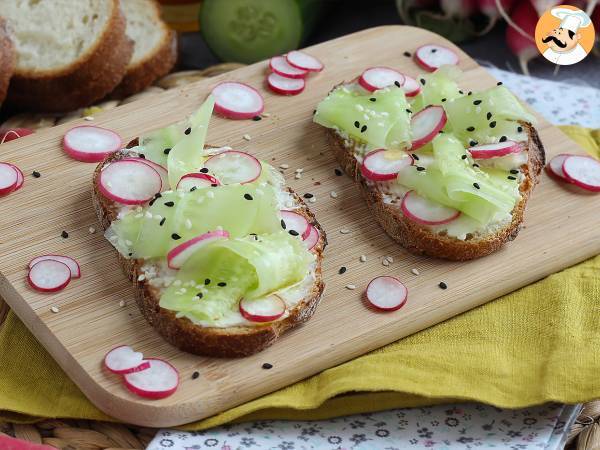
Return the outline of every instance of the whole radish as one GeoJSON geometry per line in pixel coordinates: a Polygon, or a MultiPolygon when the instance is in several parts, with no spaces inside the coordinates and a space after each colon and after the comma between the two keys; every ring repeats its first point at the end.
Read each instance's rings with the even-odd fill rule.
{"type": "Polygon", "coordinates": [[[493,28],[502,16],[502,13],[509,14],[517,0],[500,0],[500,5],[499,6],[497,0],[477,0],[477,5],[479,12],[488,18],[488,25],[480,32],[481,36],[485,34],[493,28]]]}
{"type": "Polygon", "coordinates": [[[476,8],[476,0],[440,0],[440,6],[442,10],[446,16],[464,18],[468,18],[475,12],[476,8]]]}
{"type": "Polygon", "coordinates": [[[528,61],[540,55],[534,41],[535,29],[538,19],[538,15],[535,9],[529,1],[523,1],[518,3],[514,10],[510,16],[510,21],[506,30],[506,38],[507,44],[511,50],[517,57],[523,73],[528,75],[528,61]]]}

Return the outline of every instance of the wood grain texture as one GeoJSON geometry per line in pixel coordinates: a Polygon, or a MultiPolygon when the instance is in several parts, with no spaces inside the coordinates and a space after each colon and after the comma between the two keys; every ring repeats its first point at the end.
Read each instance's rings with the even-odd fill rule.
{"type": "MultiPolygon", "coordinates": [[[[90,234],[88,228],[97,226],[91,200],[91,179],[95,165],[76,162],[65,155],[60,148],[61,137],[74,123],[60,126],[2,145],[0,159],[17,164],[27,174],[24,189],[0,200],[0,293],[80,388],[103,411],[123,421],[146,426],[173,426],[206,417],[277,389],[420,330],[600,253],[600,230],[593,224],[600,206],[600,197],[577,193],[545,176],[529,202],[525,225],[518,238],[497,253],[473,262],[455,263],[410,255],[387,237],[371,217],[357,187],[348,177],[334,175],[336,164],[326,142],[326,131],[311,122],[312,110],[336,82],[353,78],[369,65],[388,65],[415,76],[421,71],[403,52],[415,50],[420,44],[436,42],[452,47],[461,55],[462,87],[475,90],[494,86],[495,80],[459,49],[430,32],[410,27],[388,26],[364,31],[312,47],[308,51],[323,60],[327,69],[309,79],[306,91],[295,97],[279,97],[264,89],[265,62],[120,107],[99,115],[93,123],[119,131],[125,142],[142,132],[180,120],[193,111],[217,82],[227,79],[247,82],[262,90],[270,116],[258,122],[212,119],[208,142],[249,151],[276,165],[290,164],[285,177],[297,193],[313,192],[318,202],[309,205],[328,234],[330,244],[324,261],[325,295],[312,321],[282,337],[273,347],[248,358],[232,360],[204,358],[183,353],[166,343],[144,320],[134,304],[132,286],[121,272],[112,248],[100,233],[90,234]],[[183,378],[179,389],[171,398],[148,402],[129,393],[116,376],[104,372],[100,363],[107,349],[126,343],[149,356],[166,358],[179,369],[183,378]],[[32,257],[47,253],[64,253],[80,260],[83,276],[57,295],[44,295],[32,291],[26,284],[26,264],[32,257]],[[378,315],[365,307],[360,297],[371,277],[390,273],[402,279],[409,288],[409,301],[400,311],[378,315]],[[381,257],[393,255],[394,263],[384,268],[381,257]],[[304,168],[302,179],[294,179],[295,168],[304,168]],[[37,180],[29,175],[35,169],[43,175],[37,180]],[[275,367],[267,371],[260,367],[266,361],[275,367]],[[342,276],[337,273],[342,264],[349,269],[342,276]],[[446,291],[437,287],[442,280],[449,284],[446,291]],[[69,231],[69,239],[60,238],[61,230],[69,231]],[[411,275],[410,268],[419,268],[420,276],[411,275]],[[54,304],[60,307],[59,314],[49,311],[54,304]],[[194,381],[190,376],[197,369],[201,375],[194,381]],[[361,253],[367,256],[365,264],[358,261],[361,253]],[[356,284],[356,290],[345,289],[346,284],[356,284]],[[245,133],[253,137],[249,142],[241,138],[245,133]],[[118,307],[121,300],[128,302],[125,308],[118,307]],[[329,197],[334,189],[339,197],[329,197]]],[[[549,156],[562,152],[584,152],[558,130],[541,119],[537,127],[549,156]]]]}

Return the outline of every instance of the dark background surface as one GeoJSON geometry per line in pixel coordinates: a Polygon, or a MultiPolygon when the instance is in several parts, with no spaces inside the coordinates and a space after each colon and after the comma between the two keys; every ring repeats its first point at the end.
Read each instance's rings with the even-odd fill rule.
{"type": "MultiPolygon", "coordinates": [[[[382,25],[401,24],[394,0],[344,0],[333,7],[329,8],[325,13],[304,45],[311,45],[364,29],[382,25]]],[[[463,50],[480,63],[491,64],[505,70],[521,73],[519,63],[506,45],[504,36],[506,24],[503,22],[487,35],[459,45],[463,50]]],[[[562,66],[554,76],[555,65],[540,57],[530,62],[529,67],[532,76],[556,80],[567,80],[600,88],[600,58],[590,55],[584,61],[572,66],[562,66]]],[[[220,62],[207,47],[199,33],[187,33],[182,35],[181,44],[182,49],[181,69],[201,69],[220,62]]],[[[398,42],[399,50],[403,49],[403,42],[398,42]]],[[[408,41],[407,46],[412,47],[408,41]]]]}

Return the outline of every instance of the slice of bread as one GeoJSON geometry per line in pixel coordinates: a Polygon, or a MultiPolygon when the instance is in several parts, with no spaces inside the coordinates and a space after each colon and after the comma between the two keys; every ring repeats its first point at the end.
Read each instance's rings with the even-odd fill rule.
{"type": "Polygon", "coordinates": [[[68,111],[89,105],[102,98],[116,87],[123,77],[133,52],[133,45],[125,33],[125,18],[121,12],[119,0],[23,0],[0,0],[0,10],[7,22],[17,55],[15,71],[6,100],[16,108],[34,111],[59,112],[68,111]]]}
{"type": "Polygon", "coordinates": [[[389,202],[383,200],[386,195],[384,184],[372,182],[364,178],[360,170],[360,166],[354,155],[357,143],[350,139],[344,139],[335,130],[327,129],[330,147],[339,163],[348,175],[358,182],[359,187],[373,215],[389,236],[412,253],[459,261],[474,259],[487,255],[497,250],[508,241],[515,239],[521,227],[527,202],[545,164],[545,154],[543,146],[535,129],[531,124],[523,122],[521,124],[527,133],[528,139],[524,146],[528,154],[528,163],[520,167],[524,176],[519,188],[522,199],[513,208],[511,221],[484,234],[469,235],[463,240],[448,235],[443,231],[435,232],[430,228],[410,220],[401,212],[400,201],[389,202]]]}
{"type": "MultiPolygon", "coordinates": [[[[310,319],[318,306],[324,287],[321,270],[324,249],[327,243],[325,234],[312,213],[300,197],[290,190],[297,208],[295,211],[300,213],[319,230],[320,238],[314,249],[316,256],[316,262],[313,272],[314,280],[304,295],[283,319],[269,323],[244,326],[218,327],[206,327],[195,324],[186,317],[178,317],[174,311],[159,307],[160,291],[146,279],[139,281],[138,276],[145,273],[143,269],[145,263],[144,259],[127,259],[117,253],[122,270],[134,286],[137,305],[145,318],[165,340],[184,351],[196,354],[217,357],[241,357],[250,355],[260,351],[271,345],[282,333],[310,319]]],[[[102,195],[98,189],[98,177],[103,167],[112,162],[130,156],[138,156],[134,151],[126,151],[112,154],[96,168],[93,180],[93,203],[100,224],[105,231],[116,218],[121,206],[102,195]]]]}
{"type": "Polygon", "coordinates": [[[121,0],[121,5],[127,21],[127,34],[134,43],[134,51],[123,79],[112,94],[113,97],[121,98],[126,97],[141,91],[171,71],[177,61],[177,35],[161,18],[160,7],[152,0],[121,0]]]}
{"type": "Polygon", "coordinates": [[[3,18],[0,17],[0,105],[2,104],[6,96],[8,90],[10,78],[12,77],[15,65],[15,56],[14,47],[6,29],[6,24],[3,18]]]}

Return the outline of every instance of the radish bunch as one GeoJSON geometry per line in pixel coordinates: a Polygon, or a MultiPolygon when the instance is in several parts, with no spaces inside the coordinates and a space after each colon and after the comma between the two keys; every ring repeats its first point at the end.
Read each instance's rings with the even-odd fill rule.
{"type": "Polygon", "coordinates": [[[266,82],[268,87],[274,92],[281,95],[296,95],[302,92],[305,88],[307,76],[312,72],[320,72],[325,67],[318,59],[302,51],[294,50],[285,55],[281,55],[272,57],[269,62],[269,68],[271,73],[267,75],[266,82]]]}
{"type": "Polygon", "coordinates": [[[76,260],[70,257],[61,255],[44,255],[32,259],[28,265],[29,270],[27,279],[31,287],[38,292],[47,293],[57,292],[65,288],[73,278],[81,278],[81,273],[80,266],[76,260]]]}
{"type": "Polygon", "coordinates": [[[585,155],[559,154],[550,160],[546,167],[547,172],[556,179],[576,186],[590,192],[600,192],[600,161],[585,155]]]}

